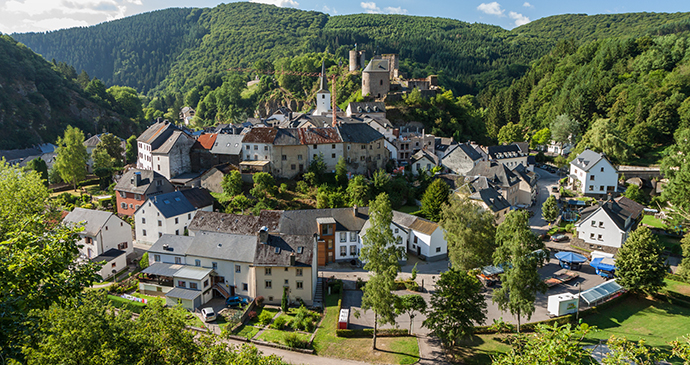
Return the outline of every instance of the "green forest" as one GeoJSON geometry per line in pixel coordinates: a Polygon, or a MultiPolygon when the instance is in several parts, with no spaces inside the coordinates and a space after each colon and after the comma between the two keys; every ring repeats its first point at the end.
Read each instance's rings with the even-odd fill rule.
{"type": "MultiPolygon", "coordinates": [[[[188,104],[197,110],[197,127],[242,121],[270,105],[296,101],[307,111],[319,84],[316,77],[269,74],[274,71],[319,72],[323,60],[330,75],[337,75],[337,103],[342,109],[351,101],[360,100],[361,73],[347,73],[347,52],[356,47],[367,51],[367,60],[375,54],[396,53],[400,58],[400,71],[410,79],[437,74],[442,91],[434,98],[424,99],[414,92],[390,105],[389,119],[397,123],[420,121],[434,134],[487,143],[548,139],[552,122],[559,116],[577,122],[579,148],[606,149],[617,162],[652,160],[671,140],[675,129],[688,123],[690,106],[687,75],[690,13],[641,13],[598,15],[570,14],[543,18],[509,31],[496,26],[448,19],[400,15],[364,14],[340,16],[253,3],[230,3],[211,8],[175,8],[151,12],[93,26],[42,33],[15,34],[11,36],[52,61],[52,68],[74,92],[127,120],[132,131],[158,117],[176,119],[180,108],[188,104]],[[586,133],[594,127],[605,136],[601,138],[586,133]],[[238,67],[252,69],[248,72],[229,71],[238,67]],[[254,79],[258,82],[248,87],[246,82],[254,79]]],[[[104,126],[117,133],[118,124],[104,126]]],[[[52,132],[41,137],[49,142],[52,132]]]]}

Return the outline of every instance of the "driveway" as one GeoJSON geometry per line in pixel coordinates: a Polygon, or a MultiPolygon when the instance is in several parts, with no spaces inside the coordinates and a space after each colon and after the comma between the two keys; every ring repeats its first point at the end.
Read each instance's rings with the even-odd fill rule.
{"type": "Polygon", "coordinates": [[[546,233],[549,228],[548,223],[543,218],[541,212],[541,207],[551,193],[551,186],[558,186],[559,176],[539,168],[535,168],[534,171],[539,177],[537,184],[538,189],[537,200],[533,206],[528,209],[534,213],[534,216],[529,220],[532,230],[537,234],[546,233]]]}

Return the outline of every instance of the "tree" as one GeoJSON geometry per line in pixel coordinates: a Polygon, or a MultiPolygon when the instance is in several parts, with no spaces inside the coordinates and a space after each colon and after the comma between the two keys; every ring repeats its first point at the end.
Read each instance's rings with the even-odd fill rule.
{"type": "Polygon", "coordinates": [[[49,184],[48,168],[46,163],[43,159],[39,157],[32,160],[27,164],[27,167],[32,170],[37,172],[43,181],[46,186],[49,184]]]}
{"type": "Polygon", "coordinates": [[[348,197],[350,205],[355,206],[366,206],[369,202],[370,186],[368,181],[361,175],[355,175],[349,182],[346,190],[348,197]]]}
{"type": "Polygon", "coordinates": [[[130,164],[135,163],[136,163],[138,155],[138,148],[137,137],[133,135],[126,140],[126,154],[125,152],[126,163],[130,164]]]}
{"type": "Polygon", "coordinates": [[[593,328],[584,323],[573,328],[570,324],[559,326],[555,323],[552,327],[545,325],[538,325],[534,334],[525,335],[521,334],[513,343],[511,351],[498,357],[493,363],[497,365],[547,364],[559,365],[582,364],[590,364],[590,352],[583,347],[582,342],[593,328]]]}
{"type": "Polygon", "coordinates": [[[520,320],[523,315],[529,319],[535,310],[534,304],[537,292],[545,293],[547,289],[537,270],[543,257],[533,252],[544,248],[544,243],[530,230],[527,212],[515,210],[507,214],[504,221],[498,227],[496,233],[496,240],[497,248],[493,255],[494,265],[503,265],[505,273],[501,275],[502,286],[494,292],[493,301],[497,303],[501,310],[508,310],[518,318],[518,333],[520,330],[520,320]]]}
{"type": "Polygon", "coordinates": [[[645,196],[645,193],[641,190],[639,186],[635,184],[629,184],[626,189],[626,191],[622,195],[638,203],[645,205],[647,204],[647,200],[645,196]]]}
{"type": "Polygon", "coordinates": [[[223,177],[222,186],[223,192],[229,196],[233,197],[242,194],[243,187],[243,183],[241,174],[238,170],[233,170],[228,174],[223,177]]]}
{"type": "Polygon", "coordinates": [[[495,218],[491,212],[484,210],[467,199],[454,197],[442,208],[440,224],[444,231],[444,237],[447,241],[449,258],[454,268],[465,271],[487,265],[491,262],[493,253],[495,249],[495,218]]]}
{"type": "Polygon", "coordinates": [[[427,304],[423,297],[417,294],[410,295],[396,296],[395,310],[397,315],[404,313],[408,314],[410,321],[410,326],[409,333],[412,334],[413,322],[416,315],[415,312],[423,313],[427,308],[427,304]]]}
{"type": "Polygon", "coordinates": [[[652,294],[657,292],[665,285],[664,280],[667,270],[662,254],[663,248],[656,237],[648,227],[641,226],[634,230],[629,236],[618,252],[616,262],[617,269],[616,274],[618,284],[631,291],[652,294]]]}
{"type": "Polygon", "coordinates": [[[448,202],[450,191],[449,187],[442,179],[435,179],[426,190],[421,200],[422,203],[421,212],[427,219],[437,222],[440,220],[442,206],[448,202]]]}
{"type": "Polygon", "coordinates": [[[378,169],[373,175],[372,183],[373,193],[376,197],[377,196],[382,193],[390,194],[389,187],[391,181],[391,176],[386,171],[382,169],[378,169]]]}
{"type": "Polygon", "coordinates": [[[100,141],[96,147],[94,151],[100,149],[105,150],[108,155],[112,158],[114,162],[113,166],[118,167],[122,166],[122,159],[124,151],[122,147],[122,141],[116,136],[110,133],[103,133],[100,137],[100,141]]]}
{"type": "Polygon", "coordinates": [[[433,334],[443,341],[446,346],[453,346],[458,339],[470,336],[473,332],[475,324],[483,324],[486,319],[486,301],[481,292],[483,286],[476,277],[468,272],[453,268],[441,274],[436,284],[436,289],[430,300],[431,306],[423,325],[431,330],[433,334]]]}
{"type": "Polygon", "coordinates": [[[8,237],[8,233],[13,231],[22,230],[22,223],[24,219],[44,213],[46,209],[46,204],[49,196],[49,192],[38,173],[34,171],[25,171],[17,166],[11,166],[6,163],[4,159],[0,159],[0,241],[8,237]]]}
{"type": "Polygon", "coordinates": [[[565,114],[562,114],[557,116],[551,124],[549,130],[550,130],[552,139],[556,142],[565,143],[570,143],[575,144],[580,133],[579,123],[575,120],[565,114]]]}
{"type": "Polygon", "coordinates": [[[690,233],[686,233],[686,234],[681,241],[681,245],[683,257],[681,262],[679,266],[679,275],[680,275],[687,280],[690,280],[690,233]]]}
{"type": "Polygon", "coordinates": [[[671,217],[673,222],[672,226],[681,225],[685,226],[690,220],[690,158],[690,127],[676,132],[675,138],[675,144],[666,149],[667,154],[661,161],[661,169],[664,176],[668,179],[668,183],[664,187],[664,191],[662,195],[668,202],[672,204],[674,209],[671,213],[671,217]]]}
{"type": "Polygon", "coordinates": [[[530,148],[536,148],[537,146],[544,145],[548,144],[551,140],[551,132],[548,128],[544,128],[534,133],[530,142],[530,148]]]}
{"type": "Polygon", "coordinates": [[[498,140],[500,144],[509,144],[515,142],[520,142],[524,141],[524,136],[522,132],[522,127],[518,124],[514,124],[511,122],[509,122],[501,128],[498,134],[498,140]]]}
{"type": "Polygon", "coordinates": [[[283,294],[281,300],[281,310],[285,313],[287,313],[288,309],[288,287],[283,287],[283,294]]]}
{"type": "Polygon", "coordinates": [[[336,172],[336,182],[341,186],[346,186],[348,182],[347,171],[347,166],[344,158],[341,156],[338,161],[335,168],[336,172]]]}
{"type": "Polygon", "coordinates": [[[366,231],[362,239],[363,243],[360,256],[362,261],[365,262],[364,269],[372,273],[369,283],[365,286],[362,301],[362,309],[366,311],[371,309],[375,314],[374,318],[373,349],[376,349],[376,333],[379,321],[383,324],[395,324],[395,314],[394,310],[395,296],[392,292],[395,279],[399,270],[399,262],[403,257],[404,253],[396,247],[395,240],[391,227],[393,214],[387,194],[379,194],[370,206],[369,213],[371,226],[366,231]]]}
{"type": "Polygon", "coordinates": [[[85,178],[86,174],[86,165],[88,157],[86,149],[84,145],[84,135],[82,131],[69,125],[66,130],[63,138],[58,138],[57,143],[58,146],[56,160],[54,166],[58,171],[62,179],[66,182],[71,182],[76,191],[77,183],[85,178]]]}
{"type": "Polygon", "coordinates": [[[657,348],[647,346],[644,339],[634,342],[628,340],[624,337],[618,337],[613,335],[605,342],[611,351],[601,362],[605,365],[623,365],[631,363],[641,365],[653,365],[657,364],[664,359],[663,353],[657,348]]]}
{"type": "Polygon", "coordinates": [[[148,252],[145,252],[139,262],[139,266],[142,270],[147,268],[149,265],[149,259],[148,252]]]}
{"type": "Polygon", "coordinates": [[[590,128],[585,134],[575,150],[570,155],[572,159],[587,148],[591,149],[595,151],[604,153],[613,160],[619,162],[624,162],[630,159],[630,152],[628,143],[620,137],[621,133],[610,119],[598,119],[592,123],[590,128]]]}
{"type": "Polygon", "coordinates": [[[93,167],[96,171],[96,169],[105,169],[111,171],[116,164],[116,160],[111,157],[104,148],[100,148],[96,147],[92,153],[93,167]]]}
{"type": "Polygon", "coordinates": [[[250,190],[250,194],[258,199],[262,199],[265,198],[267,193],[273,195],[275,187],[275,180],[271,174],[264,172],[258,172],[252,176],[254,183],[254,187],[250,190]]]}
{"type": "Polygon", "coordinates": [[[308,168],[308,172],[314,173],[315,177],[316,183],[320,183],[323,174],[326,172],[327,166],[324,161],[323,154],[319,153],[310,163],[308,168]]]}
{"type": "Polygon", "coordinates": [[[544,219],[548,222],[553,222],[557,219],[560,212],[555,196],[550,195],[542,205],[542,215],[544,219]]]}
{"type": "Polygon", "coordinates": [[[107,92],[113,102],[112,102],[114,110],[122,115],[134,120],[138,120],[142,119],[144,115],[141,101],[137,92],[134,88],[115,85],[107,89],[107,92]]]}

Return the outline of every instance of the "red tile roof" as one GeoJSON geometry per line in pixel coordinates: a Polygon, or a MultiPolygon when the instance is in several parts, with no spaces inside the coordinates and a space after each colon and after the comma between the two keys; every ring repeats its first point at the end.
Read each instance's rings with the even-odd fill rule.
{"type": "Polygon", "coordinates": [[[213,147],[215,142],[218,135],[219,134],[203,134],[198,137],[197,141],[204,149],[209,150],[213,147]]]}

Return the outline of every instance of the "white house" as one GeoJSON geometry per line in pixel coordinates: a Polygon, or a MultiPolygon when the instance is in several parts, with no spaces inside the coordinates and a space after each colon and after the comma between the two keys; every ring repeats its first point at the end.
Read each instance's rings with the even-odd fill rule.
{"type": "Polygon", "coordinates": [[[137,167],[138,169],[149,170],[153,170],[153,159],[152,152],[159,147],[171,136],[173,131],[178,129],[174,125],[166,120],[164,121],[157,122],[147,128],[137,139],[138,152],[137,167]]]}
{"type": "Polygon", "coordinates": [[[411,168],[412,174],[416,176],[423,170],[429,171],[430,173],[432,169],[440,164],[440,159],[433,153],[425,149],[423,149],[418,151],[412,156],[411,161],[411,168]]]}
{"type": "Polygon", "coordinates": [[[603,153],[597,153],[587,149],[575,158],[570,164],[570,173],[569,180],[576,190],[583,194],[605,194],[617,192],[618,178],[618,171],[606,157],[603,153]]]}
{"type": "Polygon", "coordinates": [[[619,248],[625,243],[631,231],[635,229],[642,217],[644,206],[633,201],[625,197],[620,197],[614,200],[610,200],[600,205],[596,205],[583,210],[581,218],[576,225],[577,233],[577,237],[584,242],[579,245],[589,250],[598,250],[610,253],[616,253],[619,248]]]}
{"type": "Polygon", "coordinates": [[[406,243],[408,251],[425,260],[430,261],[435,261],[447,258],[447,242],[444,237],[442,228],[436,223],[429,220],[417,217],[409,214],[393,211],[393,223],[405,228],[408,232],[406,243]]]}
{"type": "Polygon", "coordinates": [[[126,268],[126,255],[133,253],[131,226],[115,215],[109,212],[80,208],[76,208],[63,219],[64,224],[72,226],[83,225],[84,229],[79,233],[80,239],[78,243],[80,252],[84,257],[95,262],[104,263],[100,274],[104,279],[126,268]]]}
{"type": "Polygon", "coordinates": [[[564,155],[564,156],[569,154],[573,146],[572,144],[568,142],[564,143],[552,141],[547,145],[547,149],[546,147],[548,153],[552,153],[558,155],[564,155]]]}
{"type": "Polygon", "coordinates": [[[135,211],[134,215],[135,225],[135,237],[137,242],[147,244],[154,244],[163,234],[180,235],[184,235],[197,210],[213,211],[213,198],[206,189],[194,188],[164,194],[151,197],[135,211]]]}

